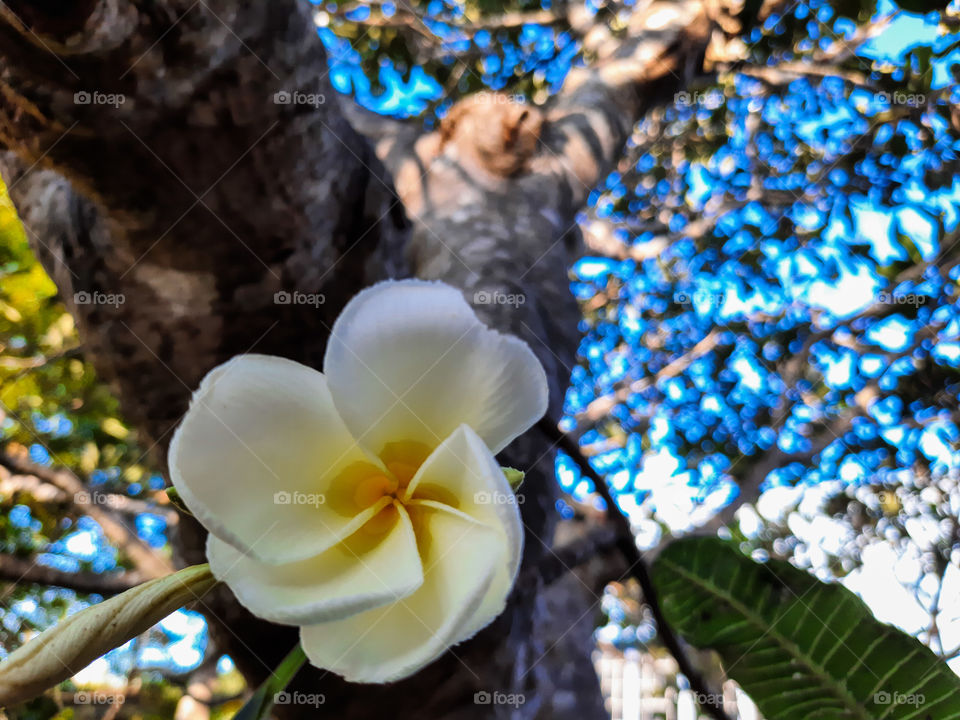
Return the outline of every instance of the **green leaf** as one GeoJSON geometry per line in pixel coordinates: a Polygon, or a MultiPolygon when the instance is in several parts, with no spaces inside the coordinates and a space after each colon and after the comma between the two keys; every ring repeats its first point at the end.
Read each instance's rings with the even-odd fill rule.
{"type": "Polygon", "coordinates": [[[264,681],[257,689],[252,696],[236,714],[232,720],[268,720],[278,694],[282,693],[306,661],[302,646],[298,643],[284,659],[269,678],[264,681]]]}
{"type": "Polygon", "coordinates": [[[508,467],[501,467],[501,468],[513,491],[516,492],[524,481],[525,475],[523,471],[508,467]]]}
{"type": "Polygon", "coordinates": [[[748,693],[768,720],[855,718],[862,720],[956,720],[960,715],[960,679],[930,650],[913,637],[875,619],[860,598],[838,583],[825,583],[783,561],[754,562],[732,544],[716,538],[686,538],[671,543],[656,560],[652,570],[666,618],[690,643],[702,648],[712,648],[721,655],[726,671],[748,693]]]}
{"type": "Polygon", "coordinates": [[[166,489],[166,493],[172,505],[179,511],[191,517],[194,515],[189,510],[179,493],[173,486],[166,489]]]}

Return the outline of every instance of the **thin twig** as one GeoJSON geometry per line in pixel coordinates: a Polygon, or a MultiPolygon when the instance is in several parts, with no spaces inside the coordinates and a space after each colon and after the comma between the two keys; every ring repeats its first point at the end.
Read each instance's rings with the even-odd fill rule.
{"type": "Polygon", "coordinates": [[[0,554],[0,582],[12,582],[18,585],[30,583],[66,588],[83,593],[95,593],[103,595],[117,594],[136,586],[150,578],[136,571],[125,571],[102,573],[87,571],[65,571],[36,563],[34,559],[22,558],[7,554],[0,554]]]}
{"type": "MultiPolygon", "coordinates": [[[[136,569],[148,578],[163,577],[175,571],[172,562],[158,553],[139,537],[135,528],[109,509],[96,504],[83,504],[82,510],[99,524],[108,540],[124,551],[136,569]]],[[[10,454],[8,445],[0,455],[0,464],[17,473],[26,474],[33,474],[75,498],[85,499],[89,497],[89,489],[76,475],[65,469],[55,469],[37,465],[21,454],[10,454]]]]}
{"type": "MultiPolygon", "coordinates": [[[[547,417],[538,422],[537,426],[552,442],[578,465],[582,473],[593,481],[596,491],[603,499],[607,507],[607,515],[616,530],[618,540],[617,545],[631,567],[629,573],[638,581],[647,604],[653,614],[661,641],[677,662],[679,668],[688,681],[698,698],[714,698],[721,697],[720,693],[712,692],[706,680],[694,666],[664,615],[645,559],[637,546],[629,520],[616,503],[605,480],[589,463],[580,452],[577,442],[564,433],[547,417]]],[[[715,720],[730,720],[719,704],[701,703],[703,710],[715,720]]]]}

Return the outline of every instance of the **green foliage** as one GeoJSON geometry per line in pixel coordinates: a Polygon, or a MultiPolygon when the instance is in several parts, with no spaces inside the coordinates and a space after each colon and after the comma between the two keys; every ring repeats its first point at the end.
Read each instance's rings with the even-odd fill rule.
{"type": "Polygon", "coordinates": [[[718,651],[728,674],[742,686],[768,720],[802,720],[808,718],[858,718],[865,720],[920,718],[927,720],[956,718],[960,712],[960,679],[927,647],[892,626],[878,622],[857,595],[836,583],[825,583],[783,561],[754,562],[731,544],[715,538],[686,538],[671,543],[656,560],[652,571],[667,619],[693,645],[718,651]]]}
{"type": "Polygon", "coordinates": [[[511,487],[515,492],[519,489],[523,482],[525,477],[525,472],[514,468],[507,467],[503,467],[502,470],[511,487]]]}
{"type": "MultiPolygon", "coordinates": [[[[578,431],[608,475],[632,474],[647,457],[669,450],[705,500],[720,497],[727,483],[751,490],[794,486],[809,522],[828,514],[842,536],[842,547],[810,547],[780,518],[761,517],[749,540],[755,547],[838,576],[857,568],[866,545],[884,543],[920,557],[923,572],[916,585],[919,604],[929,608],[933,599],[918,582],[938,577],[955,546],[956,476],[923,447],[933,439],[955,449],[954,436],[943,432],[957,408],[958,365],[937,353],[955,330],[948,326],[957,310],[957,230],[946,202],[955,181],[958,130],[951,87],[934,83],[933,64],[943,70],[960,39],[955,9],[939,18],[937,41],[914,46],[901,62],[871,59],[859,50],[877,3],[802,3],[749,35],[750,62],[722,67],[710,87],[688,87],[671,106],[649,112],[638,128],[617,180],[599,194],[596,215],[640,260],[588,275],[579,292],[589,330],[583,387],[575,387],[577,402],[616,399],[616,407],[604,413],[575,411],[578,431]],[[854,306],[823,299],[854,271],[875,277],[879,292],[854,306]],[[906,329],[904,348],[881,343],[873,332],[902,320],[906,329]],[[860,211],[866,207],[892,219],[889,229],[861,224],[860,211]],[[736,366],[746,361],[757,374],[750,389],[736,366]],[[861,21],[858,26],[835,17],[845,7],[861,21]],[[839,379],[830,372],[847,361],[853,370],[839,379]],[[885,415],[880,409],[900,402],[905,411],[885,415]],[[913,304],[889,302],[912,293],[919,299],[913,304]],[[690,360],[685,370],[674,376],[678,357],[690,360]],[[813,493],[830,492],[814,510],[813,493]],[[889,254],[876,248],[889,241],[889,254]]],[[[634,495],[657,523],[659,510],[644,478],[634,495]]]]}
{"type": "Polygon", "coordinates": [[[556,7],[555,17],[538,0],[469,0],[459,3],[435,3],[424,0],[409,3],[391,4],[349,2],[323,5],[317,14],[318,24],[333,31],[343,43],[342,48],[331,52],[334,64],[342,59],[361,70],[366,83],[374,96],[388,89],[380,73],[387,65],[406,82],[410,82],[414,69],[421,69],[442,88],[442,94],[426,102],[421,113],[428,125],[435,121],[435,114],[462,97],[483,90],[497,89],[510,94],[521,95],[542,104],[557,87],[557,78],[549,69],[550,61],[565,48],[573,50],[569,33],[560,38],[564,6],[556,7]],[[549,49],[536,43],[524,30],[525,25],[539,25],[545,22],[556,28],[555,47],[549,49]]]}
{"type": "Polygon", "coordinates": [[[104,717],[113,717],[117,720],[168,720],[174,717],[178,702],[184,695],[182,690],[160,679],[148,676],[135,678],[129,687],[108,690],[98,689],[85,689],[66,681],[55,691],[14,707],[6,708],[6,716],[11,720],[97,720],[104,717]]]}
{"type": "Polygon", "coordinates": [[[305,663],[307,658],[299,642],[282,661],[268,679],[264,681],[234,717],[233,720],[267,720],[278,696],[284,693],[287,686],[293,679],[305,663]]]}
{"type": "Polygon", "coordinates": [[[128,480],[138,480],[145,468],[137,465],[130,431],[117,417],[117,402],[106,387],[97,381],[90,365],[83,361],[73,320],[57,297],[56,288],[34,256],[4,188],[0,185],[0,357],[0,402],[5,440],[27,445],[41,440],[58,462],[82,474],[88,474],[97,468],[120,464],[128,469],[128,480]],[[45,429],[47,424],[36,421],[59,416],[69,422],[70,432],[45,429]]]}
{"type": "MultiPolygon", "coordinates": [[[[133,433],[118,417],[118,403],[107,387],[98,381],[90,364],[83,359],[74,321],[58,298],[55,286],[34,256],[4,187],[0,184],[0,449],[8,453],[22,453],[32,446],[43,447],[54,465],[67,467],[85,478],[98,469],[107,472],[103,492],[124,491],[129,483],[142,481],[149,470],[133,433]]],[[[0,544],[6,552],[28,552],[59,535],[64,508],[41,505],[20,492],[0,499],[0,544]],[[6,514],[16,504],[27,505],[40,527],[29,533],[23,527],[15,534],[6,514]]]]}
{"type": "MultiPolygon", "coordinates": [[[[118,402],[85,360],[73,320],[58,297],[56,288],[29,248],[28,239],[4,187],[0,181],[0,454],[22,456],[30,452],[33,460],[74,471],[82,478],[98,477],[97,491],[127,494],[130,483],[141,482],[141,497],[151,471],[133,433],[119,418],[118,402]]],[[[57,555],[81,572],[125,567],[125,556],[104,542],[96,556],[74,556],[57,543],[78,529],[84,510],[69,498],[36,497],[33,486],[10,483],[0,496],[0,552],[30,558],[41,552],[57,555]]],[[[3,586],[0,631],[0,646],[8,650],[20,645],[27,636],[43,631],[86,602],[86,597],[67,590],[22,584],[3,586]]],[[[48,696],[7,711],[10,718],[93,718],[102,714],[104,707],[59,705],[48,696]]],[[[117,718],[136,717],[152,720],[171,716],[181,693],[164,681],[161,685],[177,697],[150,697],[151,684],[145,683],[135,703],[121,710],[117,718]]],[[[0,468],[0,480],[7,476],[6,468],[0,468]]]]}

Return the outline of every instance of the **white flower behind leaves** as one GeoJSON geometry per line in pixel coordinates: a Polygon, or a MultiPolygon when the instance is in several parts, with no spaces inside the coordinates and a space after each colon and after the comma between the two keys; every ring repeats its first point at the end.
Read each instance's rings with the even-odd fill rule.
{"type": "Polygon", "coordinates": [[[409,676],[491,622],[503,609],[519,568],[523,530],[512,490],[493,455],[544,415],[548,399],[544,370],[525,342],[487,329],[456,289],[438,282],[383,282],[356,295],[334,325],[321,373],[285,359],[259,355],[241,355],[207,374],[171,444],[169,462],[173,483],[188,507],[210,532],[207,553],[213,572],[255,616],[301,627],[302,646],[311,662],[358,682],[385,682],[409,676]]]}

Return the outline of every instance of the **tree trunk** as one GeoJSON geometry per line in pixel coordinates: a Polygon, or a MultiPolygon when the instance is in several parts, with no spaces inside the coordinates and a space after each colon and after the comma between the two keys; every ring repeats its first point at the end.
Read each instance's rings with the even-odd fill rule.
{"type": "MultiPolygon", "coordinates": [[[[580,244],[576,216],[592,187],[614,167],[636,119],[699,70],[713,27],[702,2],[655,2],[635,14],[627,39],[615,41],[599,27],[585,37],[592,64],[571,72],[564,90],[546,111],[482,94],[455,107],[433,134],[361,112],[333,94],[308,4],[290,0],[263,2],[86,0],[66,10],[21,0],[0,5],[0,145],[11,151],[0,157],[3,174],[33,245],[74,316],[99,375],[113,385],[130,420],[159,461],[199,379],[213,366],[237,354],[253,351],[281,355],[319,368],[331,323],[351,294],[378,279],[410,275],[440,279],[461,288],[486,323],[525,339],[544,363],[550,380],[552,418],[558,419],[577,348],[579,311],[568,289],[567,270],[580,244]],[[276,292],[314,294],[318,304],[277,304],[276,292]],[[311,104],[275,102],[275,93],[298,93],[311,104]],[[123,299],[112,304],[89,302],[108,295],[123,299]],[[375,140],[375,150],[348,122],[375,140]]],[[[502,453],[502,463],[527,470],[523,516],[527,532],[523,574],[506,612],[491,627],[408,680],[388,686],[356,686],[313,668],[300,674],[298,689],[326,695],[325,713],[348,720],[389,716],[409,719],[517,717],[589,720],[605,716],[590,658],[600,590],[573,573],[548,586],[529,571],[551,556],[556,527],[553,446],[533,430],[502,453]],[[473,695],[483,691],[523,696],[520,706],[476,704],[473,695]]],[[[260,682],[296,641],[296,632],[253,619],[222,589],[204,607],[219,648],[231,655],[251,682],[260,682]]],[[[174,541],[183,563],[203,561],[203,530],[185,517],[174,541]]],[[[289,717],[316,717],[314,707],[285,706],[289,717]]]]}

